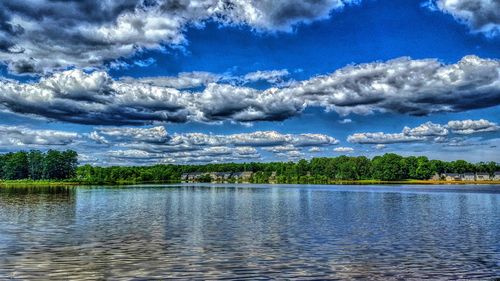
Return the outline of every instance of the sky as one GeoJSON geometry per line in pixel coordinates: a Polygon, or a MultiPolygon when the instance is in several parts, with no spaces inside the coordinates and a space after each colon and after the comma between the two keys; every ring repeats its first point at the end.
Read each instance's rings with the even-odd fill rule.
{"type": "Polygon", "coordinates": [[[0,153],[22,150],[72,149],[78,151],[80,164],[103,165],[198,164],[206,163],[267,161],[294,161],[316,157],[333,157],[343,155],[372,157],[386,153],[423,156],[440,160],[500,161],[500,2],[495,0],[415,0],[401,1],[379,0],[132,0],[100,1],[5,0],[0,3],[0,153]]]}

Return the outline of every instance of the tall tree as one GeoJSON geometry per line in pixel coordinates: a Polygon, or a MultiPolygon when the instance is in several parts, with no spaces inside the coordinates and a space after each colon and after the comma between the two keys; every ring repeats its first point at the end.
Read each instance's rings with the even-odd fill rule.
{"type": "Polygon", "coordinates": [[[41,151],[37,150],[32,150],[27,154],[28,162],[28,170],[29,178],[33,180],[38,180],[42,179],[44,175],[43,171],[44,159],[45,156],[41,151]]]}
{"type": "Polygon", "coordinates": [[[3,168],[4,178],[10,180],[24,179],[28,178],[29,173],[28,170],[28,162],[27,153],[23,151],[18,152],[5,154],[5,156],[3,168]]]}

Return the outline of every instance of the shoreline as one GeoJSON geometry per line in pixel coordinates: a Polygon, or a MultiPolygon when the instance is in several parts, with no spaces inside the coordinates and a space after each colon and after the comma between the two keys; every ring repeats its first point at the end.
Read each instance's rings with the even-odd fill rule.
{"type": "MultiPolygon", "coordinates": [[[[237,183],[225,182],[206,182],[203,184],[232,184],[236,185],[245,184],[293,184],[316,185],[392,185],[390,184],[398,185],[402,184],[413,185],[428,185],[432,186],[439,185],[500,185],[500,181],[452,181],[420,180],[383,181],[379,180],[344,180],[340,181],[333,181],[325,183],[275,183],[277,182],[269,183],[235,182],[237,183]]],[[[174,182],[170,181],[158,182],[130,182],[108,183],[95,183],[71,181],[43,181],[21,180],[8,180],[6,181],[0,181],[0,187],[34,187],[38,186],[42,187],[59,186],[65,186],[69,187],[76,186],[93,186],[97,185],[108,186],[138,185],[145,184],[180,184],[184,185],[189,184],[199,184],[204,182],[174,182]]]]}

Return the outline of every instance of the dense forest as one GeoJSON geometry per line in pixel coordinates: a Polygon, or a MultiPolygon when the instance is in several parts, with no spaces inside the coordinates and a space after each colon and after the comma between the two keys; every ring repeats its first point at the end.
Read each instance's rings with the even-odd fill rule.
{"type": "Polygon", "coordinates": [[[53,150],[49,150],[45,153],[37,150],[33,150],[28,152],[23,151],[12,153],[0,154],[0,179],[9,180],[27,179],[36,180],[62,180],[75,178],[78,162],[78,156],[76,152],[71,150],[61,151],[53,150]]]}
{"type": "Polygon", "coordinates": [[[437,160],[430,160],[426,157],[405,157],[390,153],[370,159],[363,156],[353,157],[343,156],[331,158],[313,158],[309,160],[301,160],[297,162],[241,163],[208,164],[202,165],[172,165],[98,167],[89,165],[77,166],[77,153],[71,150],[63,151],[50,150],[45,152],[34,150],[27,152],[19,152],[0,155],[0,179],[9,180],[21,179],[42,180],[73,180],[85,183],[114,183],[137,182],[179,182],[183,173],[202,172],[238,172],[249,171],[253,172],[251,181],[257,183],[264,183],[269,182],[272,176],[274,182],[281,183],[326,183],[338,180],[382,180],[429,179],[433,174],[450,173],[485,172],[491,175],[496,171],[500,170],[500,166],[494,162],[472,164],[463,160],[448,162],[437,160]]]}
{"type": "Polygon", "coordinates": [[[243,163],[234,163],[195,165],[156,165],[144,167],[96,167],[85,165],[78,168],[77,177],[80,181],[101,183],[138,182],[179,182],[183,173],[202,172],[236,172],[249,171],[254,172],[250,182],[257,183],[268,183],[275,171],[274,183],[327,183],[338,180],[367,180],[371,179],[380,180],[427,179],[437,173],[487,172],[491,175],[500,168],[495,162],[473,164],[462,160],[447,162],[436,160],[430,160],[426,157],[405,157],[395,154],[386,154],[372,159],[363,156],[355,157],[342,156],[333,158],[314,158],[310,160],[301,160],[297,162],[243,163]]]}

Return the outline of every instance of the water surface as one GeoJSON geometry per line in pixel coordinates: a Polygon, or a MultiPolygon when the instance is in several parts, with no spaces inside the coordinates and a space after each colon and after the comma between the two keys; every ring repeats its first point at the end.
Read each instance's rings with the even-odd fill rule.
{"type": "Polygon", "coordinates": [[[486,280],[500,277],[500,188],[493,186],[349,186],[259,185],[164,185],[160,186],[134,186],[115,188],[96,187],[0,188],[0,279],[100,280],[105,279],[132,279],[145,280],[170,278],[189,279],[341,279],[418,280],[424,278],[450,280],[462,279],[486,280]]]}

